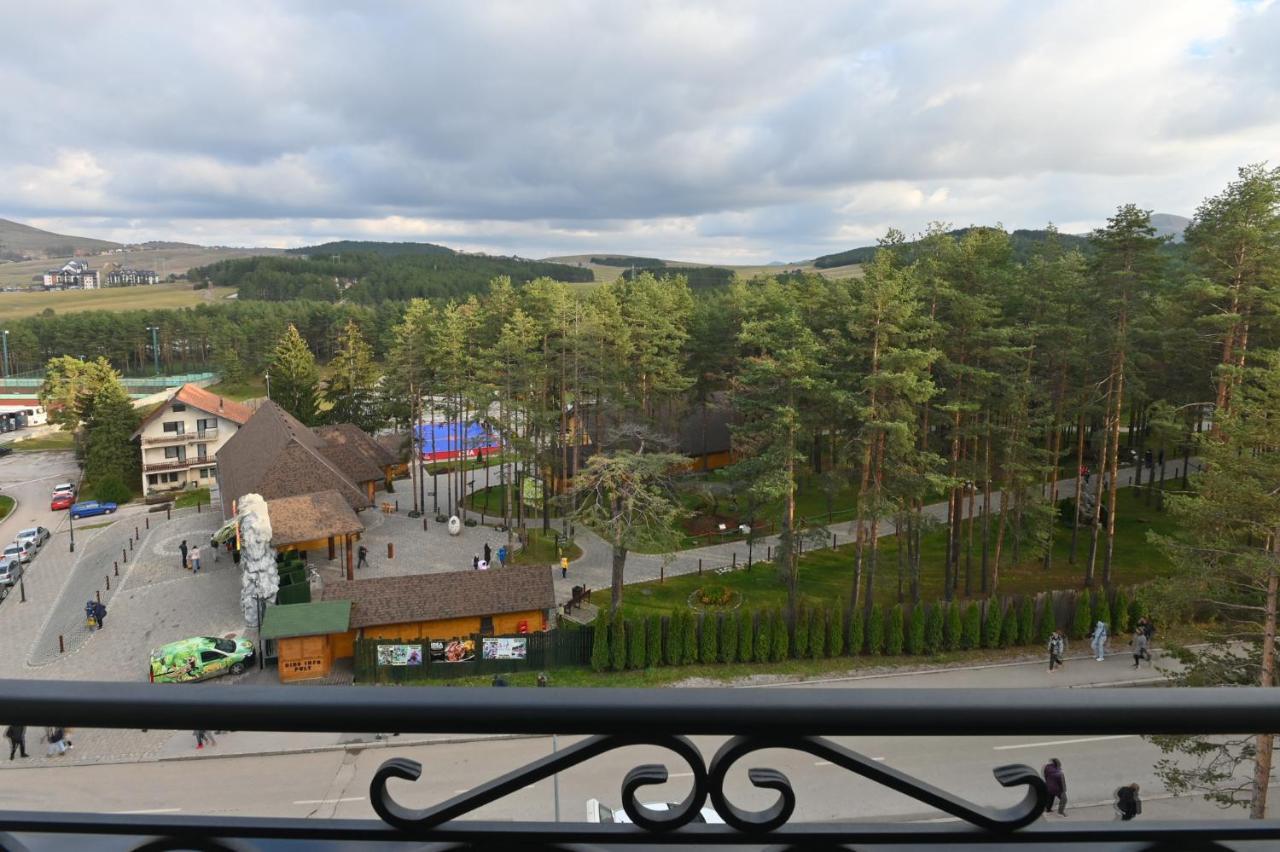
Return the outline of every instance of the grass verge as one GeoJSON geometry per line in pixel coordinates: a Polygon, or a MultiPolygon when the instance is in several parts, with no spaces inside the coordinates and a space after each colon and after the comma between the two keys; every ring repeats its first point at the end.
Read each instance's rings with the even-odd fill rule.
{"type": "Polygon", "coordinates": [[[15,500],[9,496],[0,494],[0,521],[6,519],[13,510],[16,504],[15,500]]]}
{"type": "Polygon", "coordinates": [[[15,441],[9,445],[17,452],[69,451],[75,448],[75,438],[74,433],[66,431],[57,431],[48,434],[15,441]]]}
{"type": "Polygon", "coordinates": [[[177,496],[174,502],[174,509],[194,507],[199,504],[207,506],[210,502],[210,492],[208,488],[198,488],[191,490],[185,490],[177,496]]]}

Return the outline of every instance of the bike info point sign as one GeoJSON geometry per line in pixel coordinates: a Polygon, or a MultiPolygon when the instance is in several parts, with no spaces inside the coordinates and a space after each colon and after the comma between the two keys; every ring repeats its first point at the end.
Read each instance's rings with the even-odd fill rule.
{"type": "Polygon", "coordinates": [[[527,659],[528,642],[527,638],[484,638],[482,646],[482,657],[486,660],[522,660],[527,659]]]}
{"type": "Polygon", "coordinates": [[[414,666],[421,665],[423,661],[423,646],[419,644],[410,645],[377,645],[377,663],[381,666],[414,666]]]}

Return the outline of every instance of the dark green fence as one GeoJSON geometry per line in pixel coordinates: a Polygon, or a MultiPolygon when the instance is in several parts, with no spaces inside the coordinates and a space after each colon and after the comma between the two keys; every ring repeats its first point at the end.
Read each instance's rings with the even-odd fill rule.
{"type": "Polygon", "coordinates": [[[593,629],[587,627],[497,637],[474,634],[469,637],[474,653],[470,659],[452,662],[432,658],[432,639],[361,639],[354,642],[354,663],[355,681],[362,684],[419,682],[429,680],[447,680],[475,676],[486,676],[532,670],[539,671],[573,667],[584,667],[590,664],[593,629]],[[484,659],[484,641],[483,639],[525,640],[525,655],[517,659],[484,659]],[[391,664],[379,661],[379,646],[415,646],[420,648],[421,662],[414,664],[391,664]]]}

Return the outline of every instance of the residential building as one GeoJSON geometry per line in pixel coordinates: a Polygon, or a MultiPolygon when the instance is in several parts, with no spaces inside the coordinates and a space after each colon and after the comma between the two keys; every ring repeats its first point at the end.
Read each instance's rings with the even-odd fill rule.
{"type": "Polygon", "coordinates": [[[194,384],[186,384],[145,417],[134,436],[140,439],[142,455],[142,475],[144,495],[199,486],[214,487],[216,483],[217,453],[253,414],[250,407],[210,392],[194,384]]]}
{"type": "Polygon", "coordinates": [[[159,276],[155,271],[136,269],[127,267],[108,272],[106,278],[106,286],[152,285],[159,282],[159,276]]]}
{"type": "Polygon", "coordinates": [[[97,272],[89,268],[86,262],[75,260],[71,260],[60,269],[46,271],[42,277],[44,289],[95,289],[99,287],[99,277],[97,272]]]}
{"type": "Polygon", "coordinates": [[[337,491],[353,510],[361,510],[372,506],[373,496],[385,479],[385,469],[361,447],[363,441],[353,438],[349,430],[361,431],[353,426],[340,427],[346,437],[340,441],[331,431],[332,444],[314,430],[307,427],[269,399],[261,405],[245,425],[217,453],[219,484],[224,517],[231,517],[233,503],[245,494],[256,493],[269,501],[327,490],[337,491]]]}

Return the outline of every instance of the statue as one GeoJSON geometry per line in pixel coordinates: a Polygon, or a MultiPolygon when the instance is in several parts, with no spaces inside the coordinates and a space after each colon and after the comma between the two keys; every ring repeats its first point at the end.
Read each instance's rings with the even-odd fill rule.
{"type": "Polygon", "coordinates": [[[240,528],[242,581],[241,604],[247,626],[258,627],[260,601],[273,602],[279,588],[279,578],[274,551],[271,546],[272,530],[266,500],[257,494],[247,494],[238,501],[238,520],[240,528]]]}

